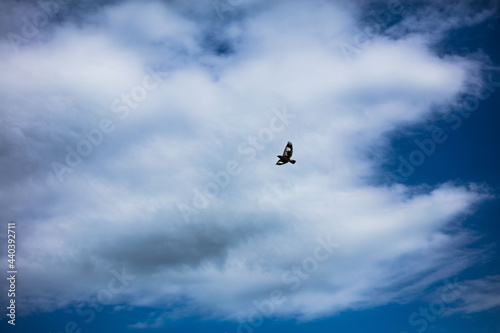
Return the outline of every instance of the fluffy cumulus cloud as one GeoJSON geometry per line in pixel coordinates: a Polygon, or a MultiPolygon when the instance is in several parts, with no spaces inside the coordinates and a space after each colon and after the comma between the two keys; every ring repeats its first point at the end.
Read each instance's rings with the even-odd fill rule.
{"type": "MultiPolygon", "coordinates": [[[[483,65],[474,57],[436,54],[434,28],[445,34],[448,29],[478,23],[490,14],[463,3],[443,12],[432,7],[394,1],[378,4],[365,2],[358,10],[329,1],[291,2],[236,1],[203,5],[181,2],[114,1],[96,8],[61,3],[33,38],[23,35],[24,24],[41,8],[24,3],[17,5],[2,28],[0,79],[1,220],[18,221],[20,309],[51,311],[97,298],[100,303],[158,307],[166,310],[148,322],[131,323],[132,327],[159,326],[166,316],[196,315],[251,321],[257,311],[272,316],[310,319],[343,311],[405,301],[432,284],[471,266],[481,253],[465,248],[478,237],[464,229],[461,222],[489,195],[485,186],[447,182],[433,187],[380,183],[380,167],[390,151],[386,133],[421,121],[456,101],[483,65]],[[274,165],[288,140],[294,143],[296,164],[279,167],[274,165]],[[375,10],[377,19],[367,19],[363,11],[375,10]],[[444,24],[439,15],[450,18],[444,24]]],[[[470,294],[467,310],[473,311],[474,299],[478,294],[470,294]]]]}

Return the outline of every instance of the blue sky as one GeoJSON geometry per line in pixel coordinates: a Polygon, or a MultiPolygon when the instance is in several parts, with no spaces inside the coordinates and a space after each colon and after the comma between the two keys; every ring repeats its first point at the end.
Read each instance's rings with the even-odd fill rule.
{"type": "MultiPolygon", "coordinates": [[[[6,1],[0,3],[0,116],[1,248],[7,248],[7,222],[16,220],[16,326],[8,324],[5,314],[1,320],[2,332],[271,332],[287,330],[293,332],[500,332],[499,210],[500,177],[499,122],[500,88],[499,8],[495,1],[460,1],[455,4],[432,1],[221,1],[6,1]],[[296,164],[274,165],[288,140],[293,142],[296,164]]],[[[0,302],[6,310],[8,284],[3,282],[0,302]]],[[[0,256],[7,277],[7,249],[0,256]]]]}

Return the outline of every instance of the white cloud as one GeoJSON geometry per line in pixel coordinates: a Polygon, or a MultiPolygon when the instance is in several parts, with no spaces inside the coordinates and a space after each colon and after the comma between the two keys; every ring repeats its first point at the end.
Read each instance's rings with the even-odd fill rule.
{"type": "Polygon", "coordinates": [[[482,7],[471,0],[465,0],[451,4],[444,2],[435,2],[429,1],[423,5],[419,2],[409,2],[404,11],[403,19],[399,24],[389,29],[388,33],[397,35],[406,34],[422,34],[430,44],[438,41],[445,36],[445,34],[451,30],[463,27],[469,27],[483,22],[494,15],[497,10],[496,4],[492,1],[485,1],[482,7]]]}
{"type": "MultiPolygon", "coordinates": [[[[489,195],[481,187],[447,183],[432,188],[367,184],[382,161],[368,159],[366,153],[375,145],[388,149],[381,134],[404,124],[424,120],[434,106],[450,104],[465,89],[464,82],[481,65],[468,57],[439,57],[421,39],[401,34],[397,40],[378,35],[348,64],[338,47],[342,36],[356,21],[356,14],[327,2],[270,6],[250,11],[224,25],[212,11],[199,25],[160,2],[145,4],[125,2],[107,6],[101,14],[79,27],[67,21],[55,31],[50,40],[25,47],[16,55],[3,48],[0,85],[4,144],[2,162],[2,220],[19,220],[22,275],[23,290],[19,299],[24,308],[50,310],[90,298],[108,282],[111,269],[124,267],[139,278],[114,299],[138,306],[176,306],[176,315],[199,313],[209,316],[246,320],[257,303],[270,298],[274,289],[282,290],[285,300],[276,306],[273,315],[309,319],[345,310],[385,304],[402,299],[473,264],[476,253],[462,249],[476,238],[455,222],[467,216],[489,195]],[[67,145],[76,150],[85,130],[96,129],[104,117],[113,120],[114,129],[59,183],[50,163],[65,163],[67,145]],[[196,190],[202,191],[233,159],[241,169],[224,189],[186,223],[175,205],[181,203],[193,206],[196,190]],[[112,110],[113,103],[142,83],[152,65],[169,74],[122,119],[112,110]],[[297,164],[278,168],[273,163],[288,140],[294,142],[297,164]],[[321,262],[316,255],[322,241],[340,244],[321,262]],[[221,38],[207,38],[206,27],[220,28],[221,38]],[[286,110],[293,116],[289,120],[278,119],[274,110],[286,110]],[[215,52],[222,39],[232,51],[228,53],[215,52]],[[298,273],[295,267],[310,268],[310,273],[298,273]]],[[[162,322],[158,318],[135,324],[137,328],[162,322]]]]}
{"type": "Polygon", "coordinates": [[[459,284],[459,300],[454,308],[450,309],[446,314],[459,313],[463,313],[467,314],[476,313],[496,308],[500,306],[500,298],[498,297],[500,293],[500,276],[496,275],[488,276],[474,280],[468,280],[464,281],[459,284]]]}

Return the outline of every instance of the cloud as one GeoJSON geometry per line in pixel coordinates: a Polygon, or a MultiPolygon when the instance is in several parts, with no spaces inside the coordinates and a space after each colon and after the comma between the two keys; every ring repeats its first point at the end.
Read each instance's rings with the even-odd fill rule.
{"type": "Polygon", "coordinates": [[[400,23],[388,30],[389,35],[394,33],[400,36],[402,34],[423,34],[428,41],[432,43],[438,41],[442,38],[451,30],[473,26],[483,22],[494,15],[497,10],[496,5],[490,1],[486,1],[480,5],[471,0],[466,0],[452,4],[448,4],[444,2],[434,3],[430,1],[417,2],[410,1],[404,10],[410,15],[405,15],[400,23]]]}
{"type": "MultiPolygon", "coordinates": [[[[427,42],[426,30],[436,22],[431,18],[410,34],[404,30],[414,16],[411,11],[390,29],[399,30],[397,39],[382,32],[371,39],[349,63],[339,46],[359,20],[357,11],[328,2],[241,5],[222,21],[211,6],[188,10],[182,4],[158,2],[143,4],[125,1],[108,4],[95,12],[83,12],[83,22],[70,17],[54,26],[48,39],[24,46],[15,54],[3,40],[0,84],[2,127],[2,169],[1,220],[17,220],[23,256],[19,257],[22,309],[50,311],[87,300],[107,284],[113,269],[125,268],[137,277],[112,303],[175,309],[174,317],[194,314],[247,321],[263,301],[276,300],[272,316],[310,319],[343,311],[386,304],[414,296],[417,292],[474,264],[480,253],[464,248],[478,237],[460,224],[479,204],[491,197],[487,188],[472,184],[444,183],[436,186],[374,185],[367,180],[375,178],[389,149],[384,134],[428,118],[435,107],[450,105],[467,89],[466,82],[482,67],[476,58],[437,55],[427,42]],[[274,163],[287,140],[294,142],[295,166],[277,168],[274,163]],[[191,210],[186,220],[178,209],[180,203],[191,210]],[[61,177],[54,169],[54,161],[66,168],[61,177]],[[380,152],[368,158],[374,149],[380,152]]],[[[132,324],[136,328],[161,325],[161,318],[132,324]]],[[[448,15],[455,23],[457,14],[452,10],[448,15]]]]}
{"type": "Polygon", "coordinates": [[[467,280],[460,283],[460,302],[458,302],[457,306],[447,312],[448,314],[457,313],[463,313],[468,314],[481,312],[496,308],[500,305],[500,301],[498,297],[500,290],[500,276],[496,275],[488,276],[474,280],[467,280]]]}
{"type": "Polygon", "coordinates": [[[148,322],[139,322],[135,324],[129,325],[130,328],[141,329],[155,328],[162,327],[164,323],[164,322],[161,316],[159,316],[158,317],[156,313],[152,313],[154,314],[151,314],[151,317],[157,316],[155,319],[152,319],[148,322]]]}

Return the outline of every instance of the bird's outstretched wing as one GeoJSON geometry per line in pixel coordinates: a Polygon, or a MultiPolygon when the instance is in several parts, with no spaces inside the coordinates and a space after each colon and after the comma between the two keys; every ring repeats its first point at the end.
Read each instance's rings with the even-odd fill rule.
{"type": "Polygon", "coordinates": [[[283,155],[283,156],[287,156],[289,158],[292,156],[293,152],[293,146],[291,142],[288,142],[284,150],[283,155]]]}

